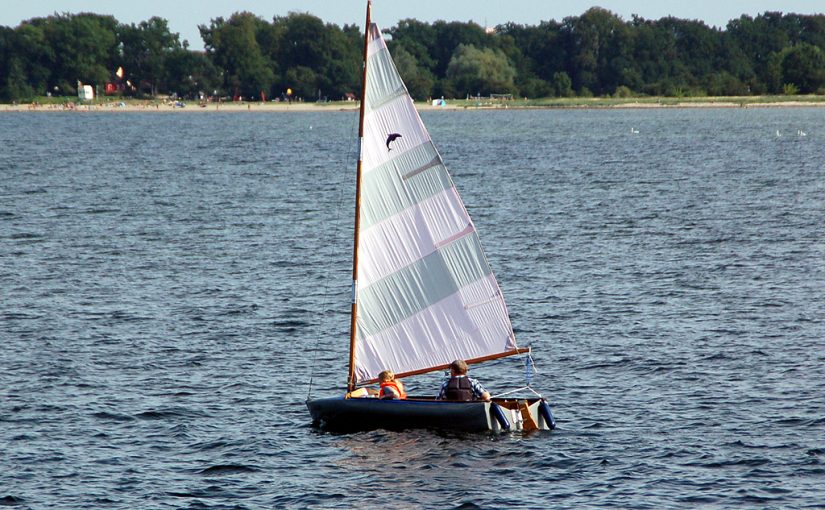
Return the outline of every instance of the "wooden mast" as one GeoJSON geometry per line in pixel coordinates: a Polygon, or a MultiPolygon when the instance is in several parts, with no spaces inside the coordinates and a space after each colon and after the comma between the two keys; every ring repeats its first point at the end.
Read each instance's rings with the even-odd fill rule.
{"type": "Polygon", "coordinates": [[[354,239],[352,281],[352,292],[350,338],[349,366],[347,384],[347,392],[355,390],[355,355],[357,328],[356,324],[357,312],[358,251],[360,220],[361,198],[362,165],[363,159],[364,122],[366,91],[368,49],[370,40],[371,24],[371,0],[367,0],[363,56],[362,87],[359,116],[359,157],[357,165],[354,239]]]}

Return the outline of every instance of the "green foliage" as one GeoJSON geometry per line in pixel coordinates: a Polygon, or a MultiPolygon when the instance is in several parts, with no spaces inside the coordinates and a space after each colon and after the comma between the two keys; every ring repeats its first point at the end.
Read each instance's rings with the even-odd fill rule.
{"type": "MultiPolygon", "coordinates": [[[[18,62],[17,68],[12,71],[23,75],[19,78],[15,78],[15,80],[21,79],[25,81],[25,87],[17,90],[37,90],[45,92],[50,87],[48,82],[52,71],[56,64],[56,58],[55,51],[47,39],[43,25],[22,24],[16,32],[14,41],[10,49],[12,55],[18,62]]],[[[21,82],[20,87],[24,87],[21,82]]]]}
{"type": "Polygon", "coordinates": [[[572,88],[572,81],[566,72],[558,72],[553,74],[553,89],[556,97],[571,97],[575,94],[572,88]]]}
{"type": "Polygon", "coordinates": [[[737,77],[726,71],[718,72],[709,75],[705,89],[710,96],[741,96],[748,95],[748,86],[741,82],[737,77]]]}
{"type": "Polygon", "coordinates": [[[436,64],[434,71],[437,76],[447,76],[447,70],[454,55],[460,45],[484,48],[492,45],[494,39],[487,35],[482,27],[472,22],[468,23],[437,21],[432,25],[435,32],[435,45],[430,50],[436,64]]]}
{"type": "Polygon", "coordinates": [[[13,58],[9,63],[7,69],[8,74],[3,84],[0,84],[0,96],[8,100],[21,100],[25,101],[30,99],[35,96],[35,91],[26,80],[26,76],[23,70],[23,65],[19,59],[13,58]]]}
{"type": "Polygon", "coordinates": [[[118,41],[117,32],[117,22],[113,17],[92,14],[50,16],[36,25],[42,26],[46,41],[54,57],[54,64],[51,75],[59,75],[69,82],[78,81],[87,84],[105,83],[113,70],[118,41]]]}
{"type": "Polygon", "coordinates": [[[299,65],[289,68],[287,71],[284,82],[291,85],[286,88],[291,88],[295,96],[303,98],[314,98],[319,89],[320,81],[320,77],[309,67],[299,65]]]}
{"type": "Polygon", "coordinates": [[[397,69],[407,87],[410,94],[414,99],[423,100],[432,96],[432,91],[434,83],[434,79],[432,74],[429,69],[420,66],[416,58],[401,45],[397,45],[395,50],[392,52],[394,61],[397,69]]]}
{"type": "Polygon", "coordinates": [[[222,86],[220,72],[205,54],[193,52],[180,48],[170,52],[166,58],[165,72],[163,82],[168,86],[168,91],[176,94],[180,97],[195,99],[202,93],[209,95],[222,86]]]}
{"type": "Polygon", "coordinates": [[[799,89],[795,84],[791,83],[787,83],[783,85],[783,94],[788,95],[796,95],[799,93],[799,89]]]}
{"type": "Polygon", "coordinates": [[[403,19],[395,26],[386,31],[392,38],[389,44],[394,56],[396,47],[403,47],[415,60],[417,66],[428,71],[430,76],[434,76],[436,66],[435,53],[437,46],[437,36],[435,28],[431,25],[414,19],[403,19]]]}
{"type": "Polygon", "coordinates": [[[167,21],[161,18],[154,17],[137,25],[120,25],[119,30],[121,43],[119,63],[125,70],[125,79],[134,84],[135,90],[139,95],[145,93],[154,97],[162,89],[167,90],[172,82],[177,84],[191,73],[180,67],[182,47],[177,34],[170,32],[167,21]],[[169,77],[170,69],[185,73],[181,76],[169,77]]]}
{"type": "Polygon", "coordinates": [[[306,13],[291,13],[287,16],[274,18],[271,28],[272,37],[268,57],[283,71],[276,78],[273,93],[280,95],[288,89],[292,89],[295,95],[308,100],[328,98],[339,99],[347,92],[360,92],[360,70],[362,35],[356,27],[346,26],[342,29],[336,25],[324,24],[321,19],[306,13]]]}
{"type": "Polygon", "coordinates": [[[607,10],[598,7],[594,7],[585,12],[580,18],[567,18],[562,30],[572,49],[570,58],[572,65],[567,71],[573,80],[573,86],[578,90],[587,89],[603,95],[622,83],[622,75],[631,64],[631,39],[629,30],[619,17],[607,10]]]}
{"type": "Polygon", "coordinates": [[[13,53],[12,46],[16,37],[15,31],[7,27],[0,26],[0,101],[8,101],[13,98],[9,90],[9,81],[11,61],[13,53]]]}
{"type": "Polygon", "coordinates": [[[617,87],[612,97],[621,98],[627,98],[634,97],[633,91],[627,86],[622,85],[617,87]]]}
{"type": "MultiPolygon", "coordinates": [[[[729,22],[724,30],[709,27],[700,21],[669,17],[650,21],[634,15],[628,22],[608,10],[596,7],[561,21],[543,21],[534,26],[508,23],[489,31],[472,22],[423,22],[408,18],[388,29],[390,50],[411,95],[417,99],[499,93],[530,97],[588,95],[628,96],[635,94],[679,97],[752,95],[770,93],[813,93],[825,90],[825,15],[803,15],[766,12],[755,17],[742,16],[729,22]]],[[[136,24],[119,24],[113,17],[87,13],[61,14],[27,20],[15,28],[0,27],[0,101],[24,100],[44,93],[74,95],[80,82],[101,88],[109,81],[125,86],[124,94],[155,96],[166,92],[193,97],[203,92],[252,98],[280,96],[289,88],[305,100],[338,99],[346,93],[359,94],[363,38],[361,27],[331,25],[310,14],[293,12],[268,21],[247,12],[236,12],[227,19],[217,18],[199,28],[206,52],[193,52],[169,28],[166,20],[157,16],[136,24]],[[122,80],[113,74],[121,66],[126,72],[122,80]]]]}
{"type": "Polygon", "coordinates": [[[554,88],[547,82],[536,77],[530,77],[526,79],[518,79],[516,84],[521,96],[529,98],[540,98],[555,96],[554,88]]]}
{"type": "Polygon", "coordinates": [[[492,93],[515,93],[515,70],[503,52],[489,48],[479,49],[472,45],[459,44],[450,60],[446,73],[456,90],[467,95],[475,95],[479,94],[488,95],[492,93]]]}
{"type": "Polygon", "coordinates": [[[800,43],[785,49],[781,52],[781,70],[782,78],[785,83],[794,84],[801,93],[813,93],[825,84],[825,52],[819,48],[807,43],[800,43]]]}
{"type": "Polygon", "coordinates": [[[271,43],[269,34],[270,26],[262,19],[248,12],[234,13],[226,22],[223,18],[212,19],[210,27],[201,26],[200,30],[206,44],[206,49],[215,66],[223,70],[224,79],[223,86],[227,92],[237,97],[258,98],[261,92],[269,92],[275,80],[275,66],[262,49],[261,42],[271,43]]]}

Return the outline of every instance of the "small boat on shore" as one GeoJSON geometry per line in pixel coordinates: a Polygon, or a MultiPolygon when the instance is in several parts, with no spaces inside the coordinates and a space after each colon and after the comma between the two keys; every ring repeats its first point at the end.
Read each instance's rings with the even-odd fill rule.
{"type": "Polygon", "coordinates": [[[446,369],[454,359],[474,364],[514,355],[526,356],[530,370],[530,348],[518,347],[501,290],[482,250],[477,232],[392,60],[379,28],[371,22],[371,4],[368,0],[364,48],[363,90],[360,106],[359,135],[360,146],[356,177],[356,202],[348,376],[346,392],[333,397],[306,400],[314,424],[326,430],[351,431],[381,428],[393,430],[428,428],[473,432],[551,430],[556,426],[548,402],[528,386],[485,401],[458,402],[411,396],[402,400],[376,399],[366,387],[377,382],[379,372],[390,369],[398,379],[446,369]],[[528,397],[509,397],[522,392],[528,397]]]}

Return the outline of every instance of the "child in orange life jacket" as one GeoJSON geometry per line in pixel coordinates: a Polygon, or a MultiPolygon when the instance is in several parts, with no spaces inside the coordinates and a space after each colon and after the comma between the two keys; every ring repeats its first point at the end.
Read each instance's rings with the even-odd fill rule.
{"type": "Polygon", "coordinates": [[[393,372],[389,370],[386,370],[379,373],[378,378],[380,384],[380,388],[378,397],[382,399],[406,399],[406,394],[403,385],[400,381],[395,380],[393,372]]]}

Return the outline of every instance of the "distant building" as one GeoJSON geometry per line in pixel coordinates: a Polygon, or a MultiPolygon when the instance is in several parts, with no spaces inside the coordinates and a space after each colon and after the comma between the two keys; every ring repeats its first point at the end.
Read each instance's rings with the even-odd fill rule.
{"type": "Polygon", "coordinates": [[[92,85],[80,85],[78,88],[78,98],[81,100],[94,100],[94,91],[92,85]]]}

